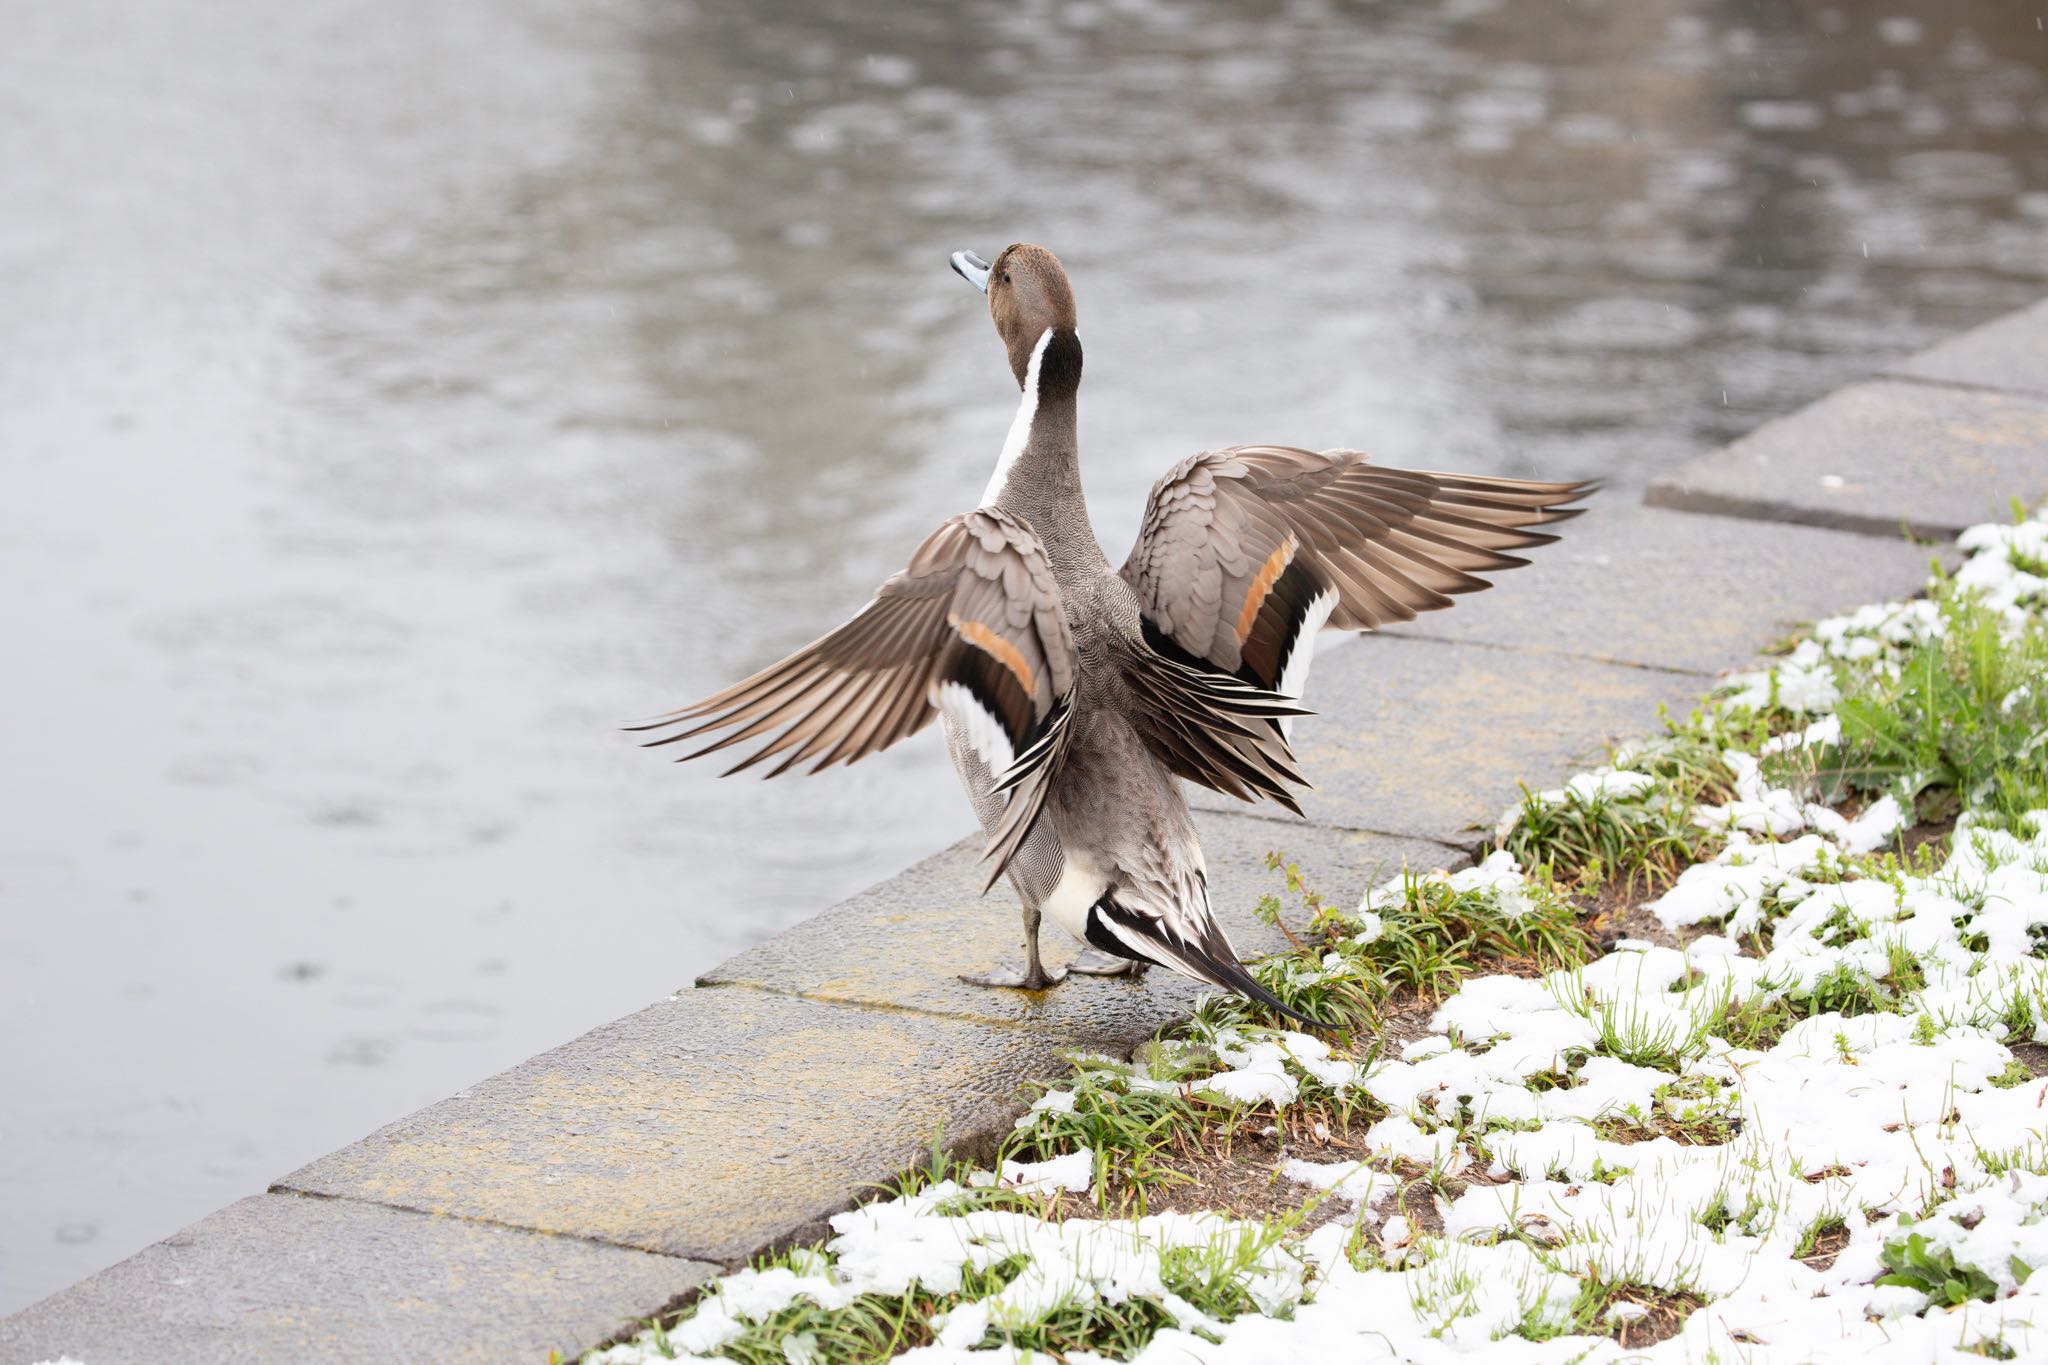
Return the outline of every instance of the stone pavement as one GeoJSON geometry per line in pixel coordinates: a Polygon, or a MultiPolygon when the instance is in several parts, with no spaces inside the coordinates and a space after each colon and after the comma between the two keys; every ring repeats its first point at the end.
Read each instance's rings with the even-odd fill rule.
{"type": "MultiPolygon", "coordinates": [[[[1645,497],[1652,506],[1787,521],[1883,536],[1952,537],[1967,525],[2008,516],[2012,499],[2037,502],[2048,482],[2048,398],[1940,383],[1881,380],[1852,385],[1653,481],[1645,497]]],[[[1941,368],[1960,367],[1953,358],[1941,368]]]]}
{"type": "MultiPolygon", "coordinates": [[[[975,847],[965,842],[728,961],[685,990],[401,1120],[0,1324],[0,1365],[71,1356],[94,1364],[238,1361],[540,1361],[590,1348],[760,1250],[818,1237],[827,1218],[940,1142],[984,1152],[1010,1124],[1021,1083],[1056,1073],[1064,1050],[1126,1050],[1188,1012],[1194,989],[1161,971],[1137,981],[1076,979],[1040,998],[964,987],[956,976],[1020,954],[1021,932],[1007,893],[976,897],[975,847]]],[[[1523,783],[1554,783],[1679,705],[1799,623],[1876,597],[1917,591],[1933,553],[1900,535],[1942,536],[2048,492],[2048,303],[1945,343],[1652,482],[1643,507],[1610,496],[1490,592],[1376,638],[1343,642],[1319,654],[1297,747],[1312,779],[1305,821],[1201,794],[1197,803],[1219,911],[1244,952],[1275,946],[1250,907],[1280,883],[1263,854],[1281,850],[1339,903],[1406,867],[1459,866],[1523,783]]]]}
{"type": "Polygon", "coordinates": [[[721,1267],[589,1241],[453,1218],[427,1217],[370,1203],[270,1193],[243,1200],[0,1323],[0,1360],[10,1365],[68,1356],[93,1364],[140,1362],[545,1361],[550,1346],[600,1341],[618,1329],[623,1313],[648,1312],[677,1298],[721,1267]]]}

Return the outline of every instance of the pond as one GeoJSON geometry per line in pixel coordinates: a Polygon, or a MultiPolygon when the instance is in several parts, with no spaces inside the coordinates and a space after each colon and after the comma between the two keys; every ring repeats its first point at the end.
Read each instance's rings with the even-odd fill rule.
{"type": "Polygon", "coordinates": [[[945,269],[947,252],[1031,239],[1059,251],[1075,278],[1088,361],[1082,436],[1098,528],[1117,556],[1154,477],[1188,452],[1243,440],[1363,447],[1388,463],[1610,480],[1611,496],[1887,361],[2048,290],[2048,44],[2038,4],[1955,0],[1856,5],[1649,0],[1407,4],[786,0],[324,0],[29,0],[0,56],[0,613],[8,637],[0,690],[0,1312],[15,1309],[421,1104],[688,983],[699,971],[966,833],[971,823],[933,734],[820,780],[730,781],[635,750],[613,728],[724,684],[842,620],[933,525],[977,496],[1016,401],[981,300],[945,269]]]}

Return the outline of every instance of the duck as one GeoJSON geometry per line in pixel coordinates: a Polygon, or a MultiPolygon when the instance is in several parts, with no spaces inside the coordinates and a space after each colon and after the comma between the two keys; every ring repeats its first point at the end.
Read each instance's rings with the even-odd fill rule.
{"type": "Polygon", "coordinates": [[[852,764],[940,721],[948,754],[984,833],[982,894],[1007,877],[1023,912],[1024,963],[962,977],[973,985],[1046,991],[1071,972],[1109,976],[1158,966],[1312,1024],[1276,997],[1243,964],[1214,912],[1205,862],[1183,783],[1302,814],[1297,792],[1310,788],[1290,746],[1319,631],[1375,631],[1491,585],[1483,576],[1528,563],[1513,552],[1555,541],[1542,527],[1571,517],[1596,484],[1395,469],[1353,450],[1246,444],[1194,454],[1169,468],[1152,488],[1135,542],[1121,566],[1112,566],[1092,531],[1082,485],[1077,419],[1083,360],[1072,282],[1051,250],[1018,242],[989,262],[971,250],[951,253],[951,269],[981,291],[1021,396],[980,503],[940,524],[846,624],[731,687],[635,727],[652,747],[701,740],[680,762],[759,740],[725,775],[768,765],[766,776],[852,764]],[[1048,918],[1083,946],[1067,970],[1047,970],[1038,937],[1048,918]]]}

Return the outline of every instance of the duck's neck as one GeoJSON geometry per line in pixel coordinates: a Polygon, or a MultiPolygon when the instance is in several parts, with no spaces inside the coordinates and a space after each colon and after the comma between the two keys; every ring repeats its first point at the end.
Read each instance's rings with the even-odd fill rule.
{"type": "Polygon", "coordinates": [[[1089,566],[1103,559],[1089,523],[1078,465],[1077,402],[1083,351],[1071,328],[1050,328],[1039,337],[1023,374],[1020,403],[997,465],[982,498],[982,506],[994,506],[1028,520],[1044,544],[1056,570],[1089,566]]]}

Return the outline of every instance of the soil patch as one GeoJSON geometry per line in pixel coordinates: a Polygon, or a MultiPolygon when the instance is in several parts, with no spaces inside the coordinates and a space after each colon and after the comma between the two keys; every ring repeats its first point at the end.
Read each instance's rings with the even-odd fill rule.
{"type": "Polygon", "coordinates": [[[1955,819],[1951,817],[1940,821],[1913,825],[1898,836],[1898,847],[1904,860],[1910,865],[1917,858],[1924,858],[1936,864],[1945,861],[1950,851],[1955,819]]]}
{"type": "Polygon", "coordinates": [[[2048,1045],[2025,1040],[2009,1041],[2007,1045],[2014,1058],[2027,1068],[2030,1073],[2037,1078],[2048,1074],[2048,1045]]]}
{"type": "Polygon", "coordinates": [[[1831,1267],[1840,1253],[1849,1244],[1850,1234],[1845,1224],[1834,1224],[1824,1229],[1816,1235],[1812,1251],[1802,1259],[1803,1263],[1817,1270],[1826,1270],[1831,1267]]]}
{"type": "Polygon", "coordinates": [[[1599,954],[1610,951],[1622,939],[1639,939],[1662,947],[1679,948],[1698,932],[1681,937],[1666,929],[1644,906],[1665,894],[1676,878],[1651,871],[1608,882],[1593,894],[1580,893],[1572,898],[1585,915],[1584,926],[1599,954]]]}
{"type": "Polygon", "coordinates": [[[1681,1331],[1687,1318],[1705,1302],[1700,1296],[1689,1293],[1677,1293],[1641,1286],[1625,1286],[1612,1302],[1632,1304],[1647,1310],[1644,1316],[1626,1321],[1615,1321],[1604,1324],[1608,1333],[1625,1349],[1641,1349],[1675,1336],[1681,1331]]]}

